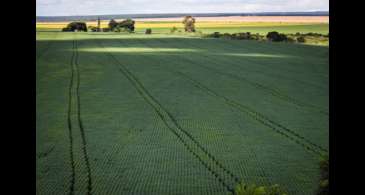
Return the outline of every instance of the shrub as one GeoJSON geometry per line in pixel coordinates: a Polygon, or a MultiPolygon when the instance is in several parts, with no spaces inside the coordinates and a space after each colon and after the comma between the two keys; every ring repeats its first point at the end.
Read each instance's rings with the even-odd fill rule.
{"type": "Polygon", "coordinates": [[[64,32],[69,32],[73,30],[69,29],[71,28],[66,27],[62,28],[63,33],[64,32]]]}
{"type": "Polygon", "coordinates": [[[212,35],[212,37],[217,38],[221,37],[221,34],[218,32],[214,32],[212,35]]]}
{"type": "Polygon", "coordinates": [[[235,189],[235,195],[287,195],[280,187],[279,185],[265,186],[257,186],[254,184],[249,185],[241,183],[238,184],[235,189]]]}
{"type": "Polygon", "coordinates": [[[304,37],[305,36],[301,36],[297,38],[297,41],[300,43],[304,43],[306,41],[304,37]]]}
{"type": "Polygon", "coordinates": [[[287,36],[284,34],[279,33],[275,31],[271,32],[269,32],[266,36],[268,40],[276,42],[287,41],[287,36]]]}
{"type": "Polygon", "coordinates": [[[105,32],[110,32],[111,31],[110,28],[102,28],[102,31],[105,32]]]}
{"type": "Polygon", "coordinates": [[[87,32],[87,28],[86,23],[82,22],[72,22],[68,24],[67,27],[62,29],[62,31],[83,31],[87,32]]]}
{"type": "Polygon", "coordinates": [[[146,28],[145,34],[152,34],[152,31],[149,27],[147,30],[146,28]]]}
{"type": "Polygon", "coordinates": [[[170,29],[171,34],[172,33],[175,33],[178,29],[174,26],[170,29]]]}
{"type": "Polygon", "coordinates": [[[329,193],[329,160],[328,156],[325,156],[320,162],[321,178],[319,186],[318,195],[328,195],[329,193]]]}
{"type": "Polygon", "coordinates": [[[98,28],[93,26],[89,26],[88,29],[92,32],[98,32],[98,28]]]}
{"type": "Polygon", "coordinates": [[[191,16],[185,16],[182,22],[184,24],[185,28],[184,27],[185,31],[186,32],[195,32],[195,18],[194,18],[191,16]]]}

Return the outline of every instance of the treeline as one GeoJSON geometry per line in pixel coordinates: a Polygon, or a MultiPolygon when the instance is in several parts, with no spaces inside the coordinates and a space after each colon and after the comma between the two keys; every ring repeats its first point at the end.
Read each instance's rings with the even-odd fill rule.
{"type": "Polygon", "coordinates": [[[100,28],[100,26],[96,27],[95,26],[91,26],[87,27],[85,22],[72,22],[67,25],[68,26],[64,28],[61,30],[65,32],[69,32],[82,31],[87,32],[88,30],[94,32],[130,32],[128,33],[134,32],[135,28],[135,21],[131,19],[127,19],[120,22],[118,22],[113,19],[109,21],[108,27],[104,28],[100,28]]]}
{"type": "Polygon", "coordinates": [[[329,34],[325,35],[317,33],[303,33],[287,34],[281,33],[274,31],[273,32],[269,32],[266,36],[262,35],[258,34],[260,33],[253,34],[249,32],[234,33],[230,34],[231,33],[225,33],[215,32],[211,34],[203,35],[203,37],[212,38],[224,38],[240,40],[255,40],[262,41],[283,42],[296,42],[303,43],[307,41],[307,39],[319,38],[328,39],[329,35],[329,34]]]}

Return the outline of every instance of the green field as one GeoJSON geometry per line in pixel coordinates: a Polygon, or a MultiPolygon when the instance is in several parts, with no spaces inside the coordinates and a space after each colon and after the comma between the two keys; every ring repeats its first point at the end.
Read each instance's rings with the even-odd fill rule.
{"type": "Polygon", "coordinates": [[[163,195],[168,194],[229,194],[238,181],[260,185],[280,184],[291,195],[315,195],[320,179],[319,161],[321,156],[328,153],[328,47],[296,44],[202,38],[173,35],[150,35],[136,34],[37,32],[36,93],[36,143],[37,157],[36,184],[37,194],[129,194],[163,195]]]}

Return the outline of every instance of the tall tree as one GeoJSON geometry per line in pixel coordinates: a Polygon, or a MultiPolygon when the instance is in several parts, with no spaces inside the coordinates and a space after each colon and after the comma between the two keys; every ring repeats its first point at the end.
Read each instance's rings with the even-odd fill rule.
{"type": "Polygon", "coordinates": [[[182,23],[184,24],[185,28],[185,32],[195,32],[195,18],[194,18],[191,16],[185,16],[182,23]]]}

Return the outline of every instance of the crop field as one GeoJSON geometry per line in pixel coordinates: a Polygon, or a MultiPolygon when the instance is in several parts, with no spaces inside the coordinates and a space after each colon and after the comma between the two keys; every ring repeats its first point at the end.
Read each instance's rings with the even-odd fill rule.
{"type": "Polygon", "coordinates": [[[36,184],[37,194],[125,194],[129,195],[200,194],[212,195],[232,194],[233,189],[240,181],[260,185],[280,184],[290,195],[315,195],[320,180],[319,159],[328,153],[328,108],[328,47],[296,44],[191,37],[179,35],[157,34],[147,35],[141,34],[37,32],[36,77],[36,148],[37,152],[36,171],[36,184]]]}
{"type": "MultiPolygon", "coordinates": [[[[205,33],[205,34],[214,32],[229,33],[246,32],[257,33],[265,35],[271,31],[278,31],[282,33],[298,33],[296,32],[305,33],[313,32],[315,33],[328,34],[329,30],[329,23],[322,23],[298,22],[294,21],[286,22],[268,21],[264,22],[250,21],[205,21],[201,21],[197,20],[196,27],[198,32],[205,33]]],[[[151,28],[154,34],[164,34],[169,33],[171,28],[175,27],[182,31],[183,31],[183,24],[179,21],[140,21],[136,20],[136,33],[144,33],[147,28],[151,28]]],[[[63,28],[66,27],[69,22],[45,22],[41,23],[37,23],[36,28],[43,31],[59,31],[63,28]]],[[[97,21],[90,21],[92,22],[87,22],[87,26],[97,26],[97,21]]],[[[101,27],[107,27],[109,21],[101,21],[101,27]]]]}

